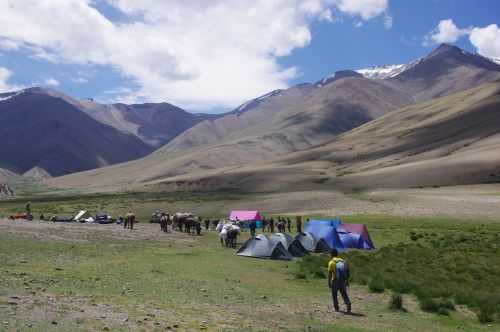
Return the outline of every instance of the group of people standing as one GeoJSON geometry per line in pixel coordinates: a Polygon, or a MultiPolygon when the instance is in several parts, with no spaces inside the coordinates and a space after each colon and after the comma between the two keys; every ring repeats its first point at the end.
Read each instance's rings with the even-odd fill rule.
{"type": "MultiPolygon", "coordinates": [[[[284,232],[292,233],[292,221],[290,217],[284,217],[278,216],[276,220],[272,217],[268,218],[263,218],[262,223],[262,233],[267,231],[273,233],[275,232],[275,226],[278,233],[286,233],[284,232]]],[[[295,219],[295,229],[297,233],[302,233],[302,216],[297,216],[295,219]]]]}
{"type": "Polygon", "coordinates": [[[123,226],[126,230],[127,229],[133,230],[134,228],[135,218],[135,214],[131,212],[128,212],[125,216],[125,218],[124,219],[121,215],[118,220],[118,224],[123,224],[123,226]]]}

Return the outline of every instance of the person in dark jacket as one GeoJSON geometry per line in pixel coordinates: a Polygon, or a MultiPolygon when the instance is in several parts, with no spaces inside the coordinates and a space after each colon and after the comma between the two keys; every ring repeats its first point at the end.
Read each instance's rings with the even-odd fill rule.
{"type": "Polygon", "coordinates": [[[271,217],[269,221],[270,228],[270,232],[273,233],[274,233],[274,219],[271,217]]]}
{"type": "Polygon", "coordinates": [[[302,216],[297,216],[296,219],[296,227],[297,233],[302,233],[302,216]]]}
{"type": "Polygon", "coordinates": [[[288,216],[287,218],[287,228],[289,233],[291,233],[291,220],[288,216]]]}
{"type": "Polygon", "coordinates": [[[250,221],[249,227],[250,231],[252,237],[256,237],[255,236],[257,225],[255,220],[251,220],[253,221],[250,221]]]}

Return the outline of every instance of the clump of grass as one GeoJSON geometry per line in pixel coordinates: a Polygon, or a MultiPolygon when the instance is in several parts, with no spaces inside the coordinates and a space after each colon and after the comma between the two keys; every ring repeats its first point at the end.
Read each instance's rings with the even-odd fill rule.
{"type": "Polygon", "coordinates": [[[446,299],[441,299],[426,297],[419,297],[419,301],[421,309],[427,312],[431,312],[436,313],[442,315],[449,315],[451,310],[455,310],[455,306],[450,300],[446,299]]]}
{"type": "Polygon", "coordinates": [[[368,285],[369,290],[374,293],[382,293],[385,291],[385,287],[383,282],[381,279],[381,278],[376,277],[372,279],[371,280],[368,285]]]}
{"type": "Polygon", "coordinates": [[[323,279],[327,277],[326,272],[328,261],[327,255],[309,255],[301,258],[298,262],[298,268],[292,271],[292,273],[296,279],[307,279],[308,277],[314,279],[323,279]]]}
{"type": "Polygon", "coordinates": [[[398,293],[395,293],[391,295],[391,296],[389,304],[389,309],[395,311],[406,311],[403,304],[403,298],[402,294],[398,293]]]}

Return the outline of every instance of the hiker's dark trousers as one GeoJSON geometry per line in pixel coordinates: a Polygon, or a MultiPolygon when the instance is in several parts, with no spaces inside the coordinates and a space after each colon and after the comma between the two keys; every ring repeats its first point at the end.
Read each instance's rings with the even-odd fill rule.
{"type": "Polygon", "coordinates": [[[337,312],[339,310],[338,297],[338,296],[339,291],[341,295],[345,304],[348,308],[351,304],[350,300],[347,293],[347,282],[344,280],[333,280],[331,289],[334,308],[337,312]]]}

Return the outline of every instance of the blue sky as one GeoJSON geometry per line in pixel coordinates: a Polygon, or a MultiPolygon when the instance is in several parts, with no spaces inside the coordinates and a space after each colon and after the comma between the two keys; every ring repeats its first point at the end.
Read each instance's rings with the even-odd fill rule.
{"type": "MultiPolygon", "coordinates": [[[[360,20],[346,18],[340,23],[318,23],[313,28],[313,38],[311,44],[307,47],[295,50],[291,56],[280,59],[281,64],[288,65],[298,64],[301,68],[304,76],[294,79],[294,83],[305,81],[316,81],[326,74],[344,69],[358,69],[376,65],[405,63],[428,54],[436,45],[423,46],[423,38],[442,20],[451,18],[459,27],[480,26],[486,26],[495,23],[500,24],[500,1],[490,0],[424,0],[412,1],[403,0],[390,2],[389,11],[393,18],[393,24],[391,29],[386,29],[382,23],[382,17],[364,23],[362,27],[357,28],[353,25],[360,20]]],[[[471,52],[477,51],[467,38],[462,38],[452,43],[471,52]]]]}
{"type": "Polygon", "coordinates": [[[500,59],[499,0],[418,0],[322,0],[256,1],[251,7],[247,1],[232,0],[192,1],[170,0],[166,1],[146,0],[54,0],[43,6],[33,0],[0,0],[0,91],[35,85],[51,86],[79,98],[91,97],[104,102],[122,101],[126,102],[167,101],[193,111],[218,112],[228,110],[247,100],[277,88],[282,88],[302,82],[314,82],[340,69],[359,69],[376,65],[405,63],[429,53],[440,42],[453,43],[467,50],[500,59]]]}

